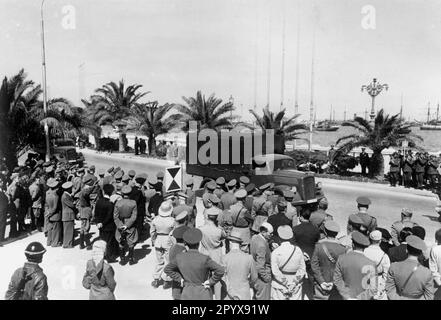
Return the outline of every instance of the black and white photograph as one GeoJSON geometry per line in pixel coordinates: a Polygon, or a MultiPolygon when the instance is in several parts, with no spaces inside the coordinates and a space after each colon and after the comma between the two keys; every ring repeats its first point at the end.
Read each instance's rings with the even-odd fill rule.
{"type": "Polygon", "coordinates": [[[256,316],[274,315],[277,300],[441,300],[441,0],[0,0],[0,300],[170,300],[170,305],[162,307],[167,317],[256,316]],[[215,301],[211,308],[198,301],[215,301]],[[180,301],[196,300],[191,306],[180,301]]]}

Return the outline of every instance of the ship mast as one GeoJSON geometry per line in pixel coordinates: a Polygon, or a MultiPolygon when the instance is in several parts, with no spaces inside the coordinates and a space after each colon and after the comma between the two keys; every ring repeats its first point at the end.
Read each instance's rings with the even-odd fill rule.
{"type": "Polygon", "coordinates": [[[400,115],[400,121],[403,121],[403,94],[401,94],[401,100],[400,115]]]}
{"type": "Polygon", "coordinates": [[[439,118],[439,103],[438,101],[437,107],[436,120],[438,124],[439,118]]]}
{"type": "Polygon", "coordinates": [[[430,121],[430,102],[428,102],[428,108],[427,119],[427,123],[431,122],[430,121]]]}
{"type": "Polygon", "coordinates": [[[269,41],[268,44],[268,56],[267,83],[267,103],[266,107],[268,111],[269,109],[270,101],[270,97],[271,77],[271,50],[272,46],[271,41],[271,22],[272,24],[271,17],[271,7],[270,5],[269,12],[268,32],[269,41]]]}
{"type": "Polygon", "coordinates": [[[295,108],[294,113],[297,114],[299,113],[298,96],[299,73],[299,68],[300,40],[300,9],[298,5],[297,8],[297,46],[296,51],[297,49],[296,56],[296,62],[295,87],[295,108]]]}
{"type": "Polygon", "coordinates": [[[312,54],[311,69],[311,86],[310,107],[310,121],[309,128],[310,126],[309,139],[309,151],[311,151],[312,143],[312,136],[314,117],[314,77],[315,57],[315,47],[316,27],[316,22],[314,19],[313,24],[314,22],[313,31],[312,54]]]}
{"type": "Polygon", "coordinates": [[[283,110],[284,98],[284,93],[285,63],[285,46],[286,26],[286,0],[284,0],[283,5],[283,16],[282,45],[282,60],[281,81],[281,95],[280,110],[283,110]]]}

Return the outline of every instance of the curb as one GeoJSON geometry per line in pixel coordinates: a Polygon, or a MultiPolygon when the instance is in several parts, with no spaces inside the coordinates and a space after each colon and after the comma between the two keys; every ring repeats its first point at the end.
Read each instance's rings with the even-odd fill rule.
{"type": "Polygon", "coordinates": [[[23,233],[19,236],[14,238],[6,238],[8,239],[0,243],[0,247],[13,243],[17,241],[22,240],[35,234],[39,233],[39,231],[38,230],[34,230],[34,231],[23,233]]]}

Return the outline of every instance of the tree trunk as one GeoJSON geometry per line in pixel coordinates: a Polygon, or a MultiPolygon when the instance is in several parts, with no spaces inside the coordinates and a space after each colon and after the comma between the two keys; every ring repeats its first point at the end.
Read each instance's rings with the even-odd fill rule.
{"type": "Polygon", "coordinates": [[[121,132],[119,134],[119,152],[124,152],[125,150],[125,133],[121,132]]]}
{"type": "Polygon", "coordinates": [[[154,156],[156,156],[156,143],[154,135],[149,135],[148,138],[148,147],[149,155],[154,156]]]}
{"type": "Polygon", "coordinates": [[[94,135],[95,145],[96,150],[100,150],[100,136],[98,135],[94,135]]]}
{"type": "Polygon", "coordinates": [[[379,180],[383,180],[384,178],[384,158],[381,152],[383,150],[374,150],[371,158],[370,169],[370,175],[374,178],[378,179],[379,180]]]}

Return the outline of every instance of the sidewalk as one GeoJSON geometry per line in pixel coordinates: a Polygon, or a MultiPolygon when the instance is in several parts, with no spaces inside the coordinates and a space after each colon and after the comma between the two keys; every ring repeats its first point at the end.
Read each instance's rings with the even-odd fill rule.
{"type": "Polygon", "coordinates": [[[79,152],[80,152],[86,155],[86,154],[93,155],[101,155],[99,156],[115,159],[115,158],[126,159],[130,159],[137,162],[146,163],[150,163],[158,165],[167,166],[174,165],[174,161],[167,160],[148,157],[145,157],[131,153],[123,153],[117,152],[109,154],[105,152],[98,153],[96,150],[84,148],[85,149],[76,148],[78,153],[79,152]]]}

